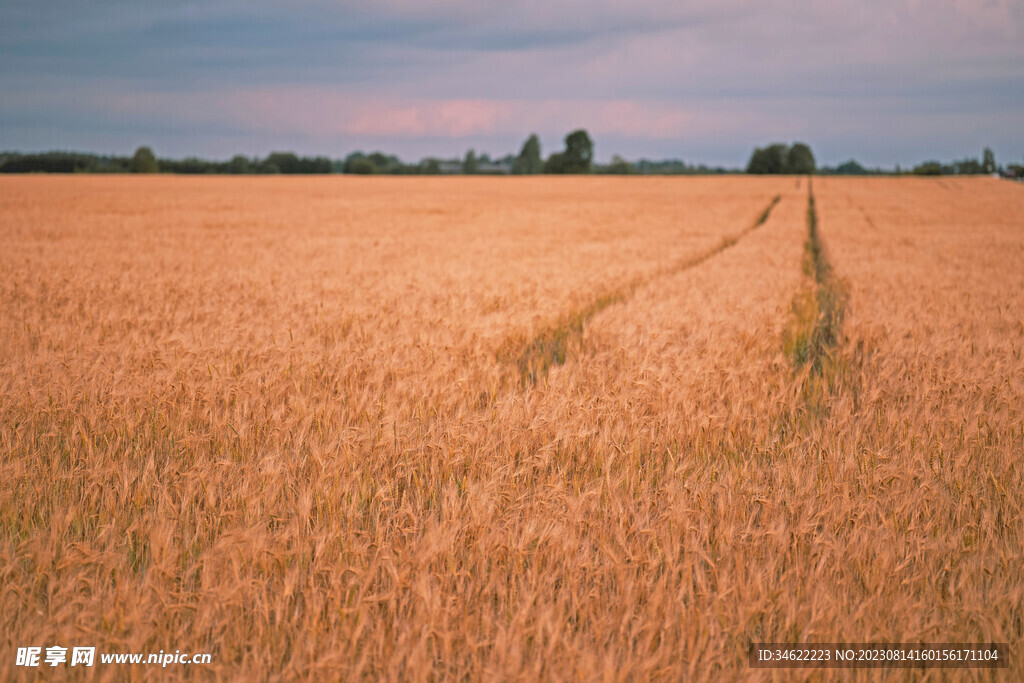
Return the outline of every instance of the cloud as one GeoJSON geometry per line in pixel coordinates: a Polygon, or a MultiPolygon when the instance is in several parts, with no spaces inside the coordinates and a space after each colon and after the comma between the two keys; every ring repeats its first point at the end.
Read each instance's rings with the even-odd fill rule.
{"type": "Polygon", "coordinates": [[[446,137],[457,138],[486,134],[520,134],[526,131],[542,131],[548,134],[583,127],[595,134],[617,134],[630,137],[661,139],[684,134],[690,118],[682,108],[661,103],[647,103],[631,101],[525,100],[441,100],[409,103],[381,102],[356,108],[355,113],[345,122],[344,131],[351,135],[410,137],[446,137]]]}
{"type": "MultiPolygon", "coordinates": [[[[1024,118],[1024,3],[1014,0],[870,0],[818,4],[803,0],[728,0],[721,2],[674,0],[524,0],[520,2],[433,0],[219,0],[113,0],[104,3],[52,0],[44,3],[13,2],[0,4],[0,90],[0,146],[19,147],[51,139],[86,148],[90,140],[135,142],[147,132],[168,142],[166,153],[205,153],[201,141],[217,139],[226,147],[242,136],[261,149],[299,147],[312,150],[376,144],[406,155],[470,144],[502,150],[534,130],[556,143],[566,131],[583,126],[624,154],[692,155],[694,150],[725,150],[714,161],[742,162],[749,145],[777,137],[804,136],[824,147],[850,145],[847,156],[900,147],[911,136],[917,146],[900,154],[962,155],[978,142],[980,123],[1024,118]]],[[[1001,125],[989,131],[990,143],[1020,157],[1024,143],[1013,128],[1001,125]]]]}
{"type": "Polygon", "coordinates": [[[390,104],[382,103],[358,106],[348,116],[344,124],[344,132],[356,136],[431,137],[443,137],[458,138],[497,132],[502,110],[501,104],[492,101],[474,100],[448,100],[427,103],[405,104],[390,104]]]}
{"type": "MultiPolygon", "coordinates": [[[[630,100],[424,99],[390,98],[308,86],[286,86],[265,88],[222,90],[185,94],[177,93],[79,90],[76,99],[78,109],[93,115],[196,124],[214,122],[250,131],[327,138],[334,137],[449,138],[453,139],[490,135],[520,135],[532,131],[559,135],[581,126],[596,134],[613,134],[629,137],[660,139],[709,130],[722,121],[688,112],[678,105],[630,100]]],[[[59,106],[67,94],[26,94],[17,99],[27,108],[59,106]]]]}

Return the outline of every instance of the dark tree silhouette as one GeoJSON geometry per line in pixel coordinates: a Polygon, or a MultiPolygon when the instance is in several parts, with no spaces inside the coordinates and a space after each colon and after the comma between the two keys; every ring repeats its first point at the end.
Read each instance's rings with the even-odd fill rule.
{"type": "Polygon", "coordinates": [[[534,174],[541,173],[545,167],[541,157],[541,147],[540,142],[536,134],[531,134],[524,144],[512,167],[512,174],[534,174]]]}
{"type": "Polygon", "coordinates": [[[131,162],[131,171],[134,173],[156,173],[159,169],[156,157],[151,149],[147,146],[140,146],[135,152],[131,162]]]}
{"type": "Polygon", "coordinates": [[[469,149],[466,153],[463,162],[463,173],[468,174],[475,174],[478,170],[478,161],[474,149],[469,149]]]}
{"type": "Polygon", "coordinates": [[[591,172],[594,150],[593,142],[586,130],[580,129],[570,133],[565,139],[566,149],[562,152],[551,155],[544,167],[545,172],[559,174],[581,174],[591,172]]]}
{"type": "Polygon", "coordinates": [[[804,143],[796,142],[789,148],[786,159],[786,172],[792,174],[814,174],[816,171],[816,164],[814,156],[809,146],[804,143]]]}

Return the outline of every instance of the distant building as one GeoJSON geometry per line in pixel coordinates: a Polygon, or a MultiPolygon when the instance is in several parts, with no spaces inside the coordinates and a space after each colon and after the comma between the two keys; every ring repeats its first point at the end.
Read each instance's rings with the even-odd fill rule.
{"type": "MultiPolygon", "coordinates": [[[[512,160],[502,159],[495,161],[478,161],[476,174],[510,174],[512,170],[512,160]]],[[[459,174],[463,173],[463,161],[459,160],[438,160],[438,166],[439,172],[443,174],[459,174]]]]}
{"type": "Polygon", "coordinates": [[[512,162],[505,160],[497,160],[499,161],[487,162],[478,162],[477,174],[510,174],[512,170],[512,162]]]}
{"type": "Polygon", "coordinates": [[[442,160],[438,162],[438,168],[440,173],[445,174],[458,174],[462,173],[463,163],[461,160],[442,160]]]}

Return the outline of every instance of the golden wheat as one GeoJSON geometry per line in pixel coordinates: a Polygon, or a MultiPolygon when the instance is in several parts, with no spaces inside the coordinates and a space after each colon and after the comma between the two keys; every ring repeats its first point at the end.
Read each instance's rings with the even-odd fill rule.
{"type": "MultiPolygon", "coordinates": [[[[751,641],[1003,641],[1011,643],[1014,671],[1024,668],[1024,471],[1024,192],[994,180],[815,180],[817,244],[832,270],[825,282],[808,263],[808,184],[792,178],[467,179],[11,177],[0,180],[0,586],[0,626],[9,678],[16,646],[79,643],[110,651],[212,651],[214,664],[176,669],[174,676],[245,678],[696,679],[773,676],[745,665],[751,641]],[[822,291],[842,291],[841,328],[804,364],[792,349],[821,320],[822,291]],[[556,358],[524,384],[514,353],[566,323],[572,325],[556,358]]],[[[94,671],[115,678],[153,676],[144,666],[94,671]]]]}

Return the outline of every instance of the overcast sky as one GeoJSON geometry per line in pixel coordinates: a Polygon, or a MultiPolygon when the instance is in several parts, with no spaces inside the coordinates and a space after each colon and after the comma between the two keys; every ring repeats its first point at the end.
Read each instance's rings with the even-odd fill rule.
{"type": "Polygon", "coordinates": [[[0,10],[0,149],[57,149],[125,153],[147,143],[161,156],[221,158],[280,150],[340,157],[355,149],[381,149],[414,161],[426,155],[457,156],[470,147],[495,156],[517,151],[530,131],[540,134],[545,155],[559,148],[567,131],[585,126],[595,140],[597,157],[672,158],[734,166],[745,165],[753,145],[800,140],[810,143],[821,163],[833,164],[853,157],[868,165],[912,164],[930,158],[980,157],[983,146],[992,146],[999,162],[1024,161],[1024,0],[868,0],[825,2],[790,0],[632,0],[415,0],[353,1],[3,0],[0,10]]]}

